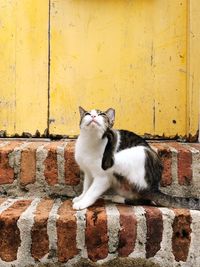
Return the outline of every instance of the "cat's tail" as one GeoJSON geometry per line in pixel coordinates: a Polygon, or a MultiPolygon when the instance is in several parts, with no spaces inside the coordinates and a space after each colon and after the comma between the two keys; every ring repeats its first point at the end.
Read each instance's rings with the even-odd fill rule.
{"type": "Polygon", "coordinates": [[[200,200],[199,198],[189,197],[190,198],[184,197],[180,197],[168,195],[160,191],[156,191],[156,192],[149,193],[143,197],[152,201],[152,202],[156,204],[156,206],[160,206],[172,208],[186,208],[194,210],[200,210],[200,200]]]}
{"type": "Polygon", "coordinates": [[[111,196],[113,195],[106,196],[105,199],[110,200],[115,203],[119,203],[137,206],[138,205],[149,205],[165,207],[170,208],[185,208],[193,210],[200,210],[200,199],[191,197],[192,198],[183,197],[179,197],[168,195],[160,191],[158,191],[154,192],[142,193],[138,199],[129,199],[122,196],[117,195],[111,196]]]}

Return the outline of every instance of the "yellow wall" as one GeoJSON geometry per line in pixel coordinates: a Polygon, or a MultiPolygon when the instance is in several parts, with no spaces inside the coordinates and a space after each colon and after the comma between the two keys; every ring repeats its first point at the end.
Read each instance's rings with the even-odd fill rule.
{"type": "Polygon", "coordinates": [[[80,105],[87,109],[96,107],[102,109],[112,107],[116,108],[116,127],[132,130],[140,134],[163,135],[170,138],[177,134],[183,136],[196,134],[198,127],[200,60],[200,27],[199,23],[200,11],[198,0],[108,0],[104,1],[96,0],[17,0],[11,1],[1,0],[0,5],[0,20],[4,27],[0,27],[0,54],[3,59],[0,63],[0,109],[0,130],[6,130],[8,135],[25,132],[33,134],[38,130],[42,135],[49,126],[49,134],[75,135],[79,133],[78,126],[79,122],[78,106],[80,105]],[[48,55],[50,55],[50,64],[48,68],[48,55]]]}

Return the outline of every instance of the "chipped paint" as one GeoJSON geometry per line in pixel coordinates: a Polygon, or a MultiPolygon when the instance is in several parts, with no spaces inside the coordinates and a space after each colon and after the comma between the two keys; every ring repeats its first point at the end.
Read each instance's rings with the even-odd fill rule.
{"type": "Polygon", "coordinates": [[[199,50],[200,42],[200,9],[198,0],[180,1],[154,1],[150,4],[146,0],[127,1],[121,0],[101,1],[95,0],[91,3],[82,1],[48,0],[41,1],[25,0],[17,0],[0,3],[0,17],[2,33],[0,37],[0,51],[1,59],[0,70],[2,87],[0,91],[0,137],[8,137],[37,138],[49,137],[55,139],[76,137],[79,132],[78,125],[79,117],[77,108],[80,104],[86,108],[97,107],[101,109],[106,109],[112,105],[116,110],[116,128],[123,128],[151,138],[172,139],[179,139],[191,141],[196,141],[198,137],[199,104],[200,54],[199,50]]]}
{"type": "Polygon", "coordinates": [[[44,132],[47,127],[47,99],[48,67],[48,40],[47,36],[48,28],[48,6],[49,0],[17,0],[13,1],[0,1],[0,19],[1,23],[0,46],[0,82],[1,86],[0,91],[0,136],[12,136],[16,135],[23,136],[34,136],[37,129],[40,133],[44,132]]]}
{"type": "MultiPolygon", "coordinates": [[[[187,87],[188,64],[187,59],[189,48],[187,42],[188,38],[187,34],[188,20],[187,15],[190,11],[187,1],[158,1],[149,2],[144,0],[128,1],[109,1],[109,2],[94,0],[92,4],[81,1],[60,1],[52,0],[51,13],[51,89],[50,93],[51,117],[55,119],[55,123],[50,123],[50,132],[53,136],[58,134],[77,135],[79,131],[78,127],[79,115],[76,108],[80,105],[87,109],[94,108],[106,109],[112,105],[116,110],[116,128],[122,128],[134,131],[139,134],[150,133],[150,137],[173,138],[186,138],[195,139],[198,126],[196,122],[198,115],[198,104],[193,101],[194,105],[191,110],[187,109],[188,93],[191,89],[187,87]],[[186,116],[187,112],[191,112],[189,116],[194,123],[189,129],[186,116]]],[[[190,19],[194,18],[192,12],[190,19]]],[[[196,87],[195,92],[200,91],[196,87]]]]}

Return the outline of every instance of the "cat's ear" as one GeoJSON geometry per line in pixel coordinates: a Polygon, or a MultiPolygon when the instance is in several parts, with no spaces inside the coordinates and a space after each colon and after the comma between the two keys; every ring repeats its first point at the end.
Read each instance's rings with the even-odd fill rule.
{"type": "Polygon", "coordinates": [[[84,110],[80,105],[79,107],[80,117],[82,118],[86,112],[86,110],[84,110]]]}
{"type": "Polygon", "coordinates": [[[110,108],[105,112],[109,119],[109,120],[111,127],[113,126],[115,118],[115,110],[112,108],[110,108]]]}

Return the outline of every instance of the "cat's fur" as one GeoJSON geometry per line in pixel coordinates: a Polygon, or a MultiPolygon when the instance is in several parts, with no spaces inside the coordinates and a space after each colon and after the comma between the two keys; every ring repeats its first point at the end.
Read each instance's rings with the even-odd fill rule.
{"type": "Polygon", "coordinates": [[[80,107],[79,109],[81,118],[80,123],[80,134],[77,140],[75,150],[75,158],[80,168],[84,174],[83,192],[80,196],[73,199],[73,208],[78,210],[86,208],[90,206],[104,193],[110,188],[113,188],[117,194],[111,199],[115,202],[137,204],[153,204],[169,207],[184,207],[192,209],[200,209],[200,203],[199,199],[189,198],[173,197],[162,193],[159,189],[159,183],[161,179],[163,167],[157,154],[144,139],[132,132],[123,130],[114,130],[113,127],[115,116],[115,111],[111,108],[104,112],[97,110],[86,111],[80,107]]]}

